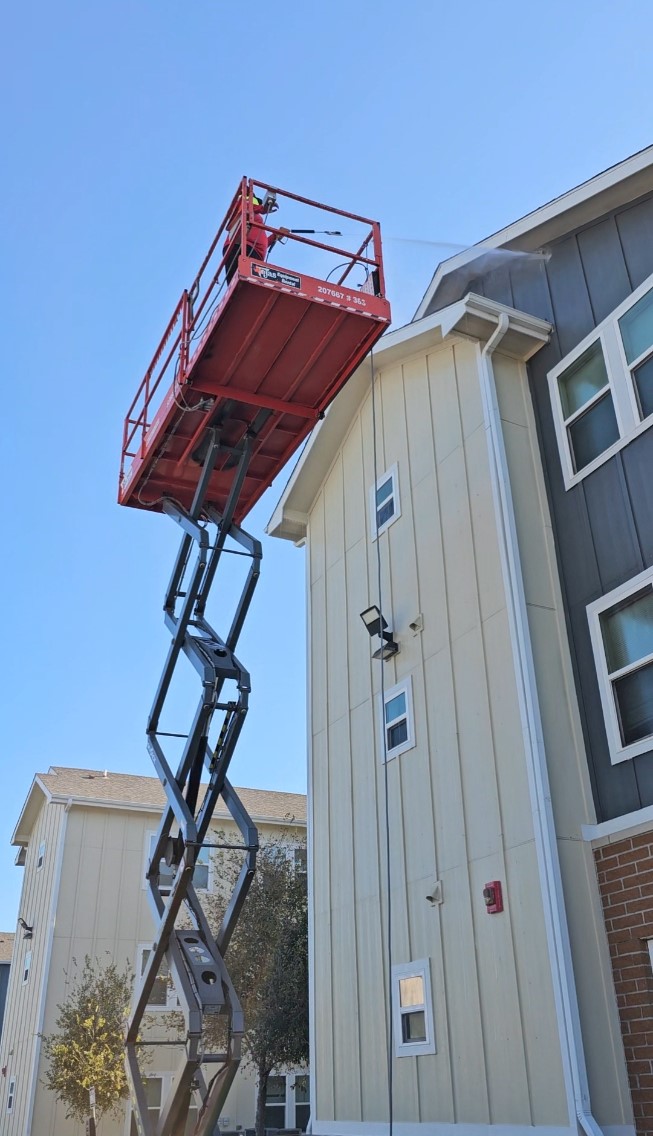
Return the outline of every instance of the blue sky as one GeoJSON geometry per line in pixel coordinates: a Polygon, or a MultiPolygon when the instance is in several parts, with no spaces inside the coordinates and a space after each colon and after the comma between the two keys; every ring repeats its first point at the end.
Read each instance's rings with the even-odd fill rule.
{"type": "MultiPolygon", "coordinates": [[[[0,817],[0,929],[15,927],[21,878],[8,842],[34,774],[56,763],[150,774],[143,727],[166,648],[160,608],[178,539],[169,520],[115,505],[122,418],[183,287],[190,282],[242,173],[382,221],[389,290],[398,325],[410,317],[439,260],[451,253],[437,242],[472,243],[650,143],[650,4],[626,0],[619,7],[597,0],[451,5],[424,0],[313,4],[279,0],[269,7],[212,0],[112,0],[111,5],[25,0],[4,12],[5,57],[0,82],[5,157],[2,234],[4,539],[3,544],[2,762],[5,806],[0,817]]],[[[252,709],[230,773],[236,784],[301,791],[305,788],[304,553],[266,539],[263,578],[238,652],[253,674],[252,709]]],[[[251,530],[260,536],[281,489],[277,484],[248,518],[251,530]]]]}

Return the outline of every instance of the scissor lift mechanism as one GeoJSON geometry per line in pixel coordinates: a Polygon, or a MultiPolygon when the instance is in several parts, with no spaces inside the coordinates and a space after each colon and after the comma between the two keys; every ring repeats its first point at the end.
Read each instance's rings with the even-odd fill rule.
{"type": "Polygon", "coordinates": [[[244,1016],[224,963],[224,955],[254,873],[258,843],[257,830],[227,778],[228,767],[247,712],[250,689],[250,676],[234,653],[260,571],[261,544],[232,522],[251,454],[255,428],[250,429],[243,440],[224,514],[204,505],[207,484],[221,448],[220,429],[213,429],[191,510],[165,500],[162,508],[184,531],[164,603],[165,621],[173,637],[147,725],[148,749],[168,799],[157,833],[148,875],[148,888],[160,920],[156,941],[148,959],[139,996],[127,1033],[127,1059],[136,1106],[137,1123],[145,1136],[176,1136],[184,1131],[193,1092],[198,1090],[202,1103],[196,1136],[212,1133],[239,1063],[244,1016]],[[140,1029],[155,980],[165,957],[168,963],[184,1018],[186,1042],[182,1061],[156,1127],[151,1124],[138,1059],[140,1029]],[[214,938],[191,880],[198,853],[206,841],[209,824],[220,796],[240,831],[246,856],[218,933],[214,938]],[[200,676],[203,689],[176,773],[165,756],[159,723],[174,672],[183,651],[200,676]],[[252,561],[227,637],[223,640],[205,618],[206,601],[228,537],[237,541],[252,561]],[[226,1012],[228,1044],[224,1053],[204,1053],[202,1034],[204,1015],[226,1012]],[[159,868],[161,858],[176,865],[176,873],[170,892],[164,897],[160,889],[159,868]],[[218,742],[212,749],[207,741],[214,713],[224,715],[218,742]],[[175,921],[184,903],[194,927],[190,930],[175,930],[175,921]],[[226,681],[236,683],[237,699],[220,701],[226,681]],[[200,1065],[217,1065],[216,1075],[206,1084],[200,1065]],[[210,776],[206,792],[200,797],[200,777],[205,768],[210,776]]]}
{"type": "MultiPolygon", "coordinates": [[[[242,1010],[223,959],[255,872],[258,832],[226,776],[248,709],[251,678],[234,653],[260,572],[261,543],[243,530],[239,523],[388,324],[391,312],[384,296],[379,225],[340,211],[331,211],[372,227],[357,253],[348,254],[302,237],[300,243],[349,258],[336,287],[278,268],[264,270],[241,253],[237,275],[221,300],[220,292],[225,256],[220,260],[221,236],[236,208],[240,210],[243,247],[247,224],[255,226],[250,204],[256,183],[244,179],[192,288],[185,293],[125,420],[120,503],[166,512],[182,530],[181,542],[165,598],[163,618],[173,638],[147,723],[148,749],[167,798],[147,874],[150,902],[159,921],[126,1037],[127,1064],[137,1127],[142,1136],[184,1136],[193,1097],[201,1102],[193,1136],[211,1136],[239,1064],[244,1026],[242,1010]],[[164,960],[168,965],[184,1020],[183,1054],[157,1120],[150,1114],[138,1058],[141,1047],[154,1043],[139,1036],[152,990],[164,960]],[[243,863],[216,936],[212,932],[191,879],[220,797],[242,836],[243,863]],[[206,620],[206,604],[222,556],[235,550],[251,563],[225,639],[206,620]],[[200,676],[201,692],[188,734],[172,734],[161,728],[162,715],[181,655],[185,655],[200,676]],[[226,1026],[224,1052],[206,1052],[203,1026],[208,1015],[223,1015],[226,1026]],[[359,264],[375,285],[354,290],[341,282],[359,264]],[[202,299],[198,299],[201,275],[216,249],[219,263],[202,299]],[[164,748],[170,738],[181,739],[183,748],[175,769],[164,748]],[[162,859],[176,871],[171,888],[161,891],[160,866],[162,859]],[[215,306],[193,356],[194,322],[198,328],[215,306]],[[208,740],[214,714],[223,715],[215,745],[208,740]],[[160,394],[177,358],[171,388],[162,403],[160,394]],[[183,907],[190,929],[176,926],[183,907]],[[216,1068],[208,1079],[202,1067],[216,1068]],[[181,331],[173,331],[181,312],[181,331]],[[199,784],[205,770],[209,784],[199,784]]],[[[294,201],[326,208],[287,193],[294,201]]]]}

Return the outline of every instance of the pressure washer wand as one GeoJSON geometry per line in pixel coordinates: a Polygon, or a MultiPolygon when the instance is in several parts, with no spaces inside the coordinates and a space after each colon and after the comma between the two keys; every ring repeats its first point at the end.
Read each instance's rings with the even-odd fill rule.
{"type": "Polygon", "coordinates": [[[288,231],[292,234],[309,235],[319,235],[342,236],[342,232],[338,231],[319,230],[311,229],[292,229],[288,231]]]}

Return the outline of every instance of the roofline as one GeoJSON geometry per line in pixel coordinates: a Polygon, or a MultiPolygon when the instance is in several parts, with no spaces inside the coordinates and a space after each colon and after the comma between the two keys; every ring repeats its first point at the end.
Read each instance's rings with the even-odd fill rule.
{"type": "Polygon", "coordinates": [[[351,425],[355,412],[370,388],[373,372],[399,362],[405,362],[409,356],[438,348],[448,338],[471,338],[483,341],[488,340],[503,314],[508,315],[508,327],[499,351],[526,361],[550,338],[551,325],[545,321],[474,293],[468,293],[463,299],[439,311],[387,334],[357,369],[331,405],[327,414],[312,434],[294,469],[266,528],[268,535],[301,543],[305,539],[309,512],[319,489],[330,469],[337,449],[351,425]]]}
{"type": "Polygon", "coordinates": [[[442,262],[438,267],[414,316],[415,320],[422,318],[444,278],[488,249],[507,247],[531,251],[594,220],[622,204],[635,199],[651,188],[642,184],[641,193],[637,190],[646,179],[638,176],[647,173],[653,165],[653,144],[605,170],[460,253],[442,262]]]}
{"type": "MultiPolygon", "coordinates": [[[[36,774],[11,839],[11,846],[24,847],[28,842],[28,836],[20,833],[21,824],[37,787],[42,793],[47,804],[63,804],[68,810],[72,807],[82,807],[117,810],[139,813],[148,813],[157,816],[163,813],[165,804],[130,802],[75,796],[76,795],[51,793],[36,774]]],[[[252,813],[251,818],[255,823],[306,828],[306,821],[293,818],[282,818],[261,813],[252,813]]],[[[228,816],[223,817],[219,814],[214,814],[215,819],[230,820],[228,816]]]]}
{"type": "Polygon", "coordinates": [[[13,832],[10,842],[12,846],[23,846],[27,841],[19,838],[18,834],[28,809],[34,798],[35,790],[40,790],[46,802],[49,802],[51,796],[47,788],[40,779],[38,773],[34,778],[26,799],[13,832]]]}

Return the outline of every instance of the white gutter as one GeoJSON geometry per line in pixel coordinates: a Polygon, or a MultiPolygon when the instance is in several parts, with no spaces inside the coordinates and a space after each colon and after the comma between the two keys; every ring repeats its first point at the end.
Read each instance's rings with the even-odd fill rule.
{"type": "Polygon", "coordinates": [[[569,1111],[570,1123],[576,1122],[587,1136],[602,1136],[602,1130],[592,1114],[577,996],[558,853],[534,665],[516,526],[515,513],[491,356],[509,329],[509,317],[501,312],[496,328],[483,349],[479,348],[481,385],[494,500],[517,684],[544,914],[569,1111]]]}

